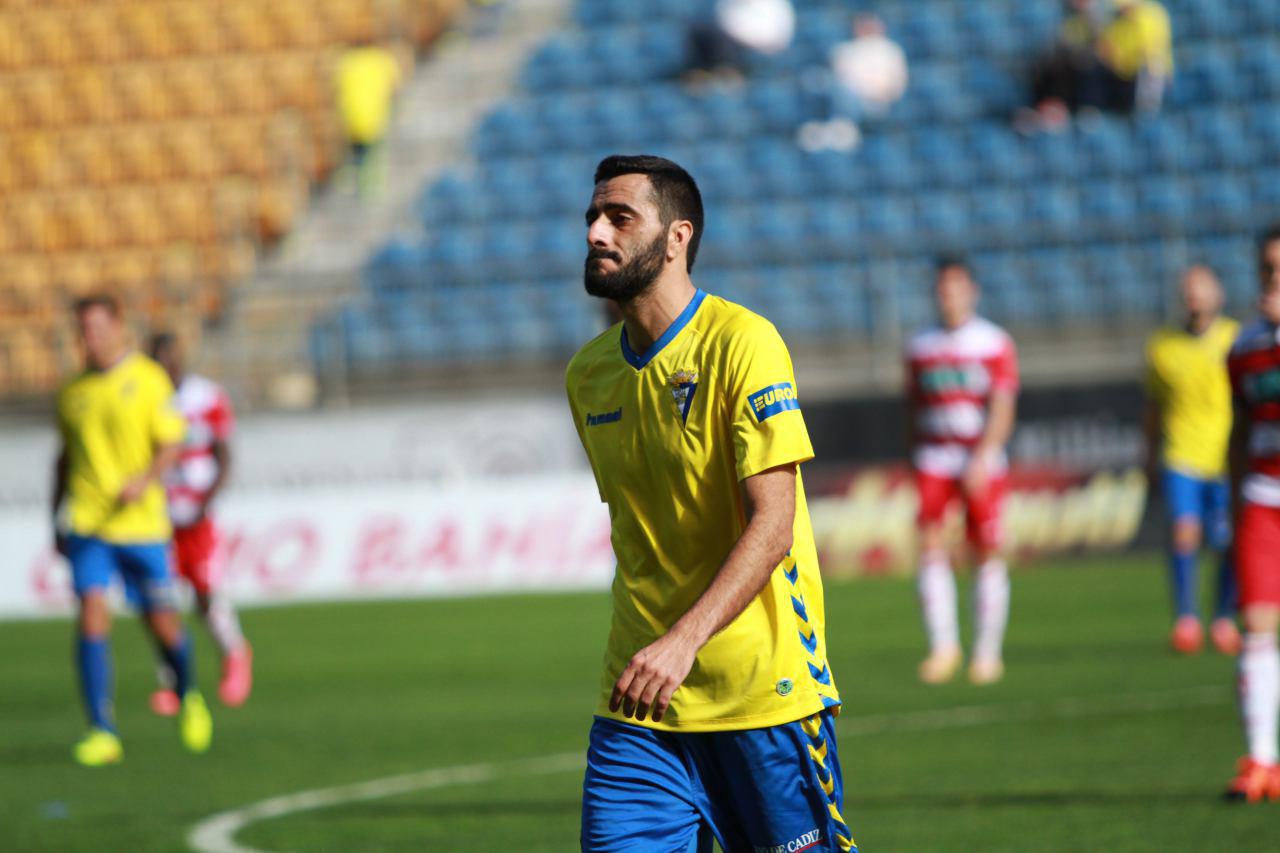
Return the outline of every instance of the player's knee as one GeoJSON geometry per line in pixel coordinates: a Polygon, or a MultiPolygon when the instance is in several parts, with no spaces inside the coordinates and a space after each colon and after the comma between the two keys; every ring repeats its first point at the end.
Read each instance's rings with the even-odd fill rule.
{"type": "Polygon", "coordinates": [[[1266,605],[1250,605],[1245,607],[1241,615],[1246,632],[1255,634],[1262,633],[1275,634],[1280,626],[1280,607],[1268,604],[1266,605]]]}
{"type": "Polygon", "coordinates": [[[172,646],[180,642],[182,631],[181,622],[176,611],[168,608],[151,610],[146,615],[146,621],[152,633],[166,646],[172,646]]]}
{"type": "Polygon", "coordinates": [[[105,595],[99,592],[91,592],[81,596],[78,625],[80,632],[83,636],[96,638],[109,636],[111,624],[111,614],[105,595]]]}
{"type": "Polygon", "coordinates": [[[1174,523],[1172,536],[1174,549],[1180,554],[1192,554],[1200,549],[1202,542],[1202,528],[1198,521],[1186,519],[1180,519],[1174,523]]]}

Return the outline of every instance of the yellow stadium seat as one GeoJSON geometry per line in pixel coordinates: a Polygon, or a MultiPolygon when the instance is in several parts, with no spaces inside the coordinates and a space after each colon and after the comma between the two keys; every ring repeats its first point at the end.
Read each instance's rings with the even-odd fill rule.
{"type": "Polygon", "coordinates": [[[77,11],[77,37],[80,43],[81,60],[96,63],[114,63],[123,61],[130,56],[129,46],[123,35],[123,25],[118,16],[119,7],[108,4],[93,4],[77,11]]]}
{"type": "Polygon", "coordinates": [[[154,125],[132,124],[121,127],[116,134],[115,149],[120,162],[122,172],[126,180],[138,183],[148,183],[164,180],[168,174],[168,161],[160,144],[160,139],[154,125]]]}
{"type": "Polygon", "coordinates": [[[153,59],[169,58],[177,53],[177,44],[166,24],[165,15],[162,8],[156,4],[146,3],[126,4],[121,11],[122,35],[129,47],[132,56],[153,59]]]}
{"type": "Polygon", "coordinates": [[[69,248],[99,251],[112,247],[116,239],[114,220],[103,199],[102,193],[94,191],[79,191],[67,194],[59,202],[59,217],[64,223],[68,234],[69,248]]]}
{"type": "Polygon", "coordinates": [[[121,161],[114,148],[113,133],[108,128],[93,127],[82,130],[73,130],[63,134],[58,144],[60,149],[72,165],[79,182],[95,186],[108,185],[122,181],[121,161]]]}
{"type": "Polygon", "coordinates": [[[221,7],[221,16],[231,45],[242,51],[256,53],[268,51],[277,45],[277,35],[264,4],[253,2],[230,2],[221,7]]]}
{"type": "Polygon", "coordinates": [[[0,196],[14,192],[23,183],[23,178],[18,167],[18,156],[15,145],[11,138],[0,134],[0,196]]]}
{"type": "Polygon", "coordinates": [[[100,254],[89,252],[63,252],[49,257],[50,273],[56,286],[75,298],[101,289],[104,282],[102,260],[100,254]]]}
{"type": "Polygon", "coordinates": [[[31,11],[24,15],[25,36],[31,46],[34,60],[42,65],[55,66],[67,65],[75,62],[79,54],[78,42],[74,35],[73,17],[74,13],[57,10],[31,11]]]}
{"type": "Polygon", "coordinates": [[[229,109],[237,114],[258,113],[267,110],[272,102],[272,96],[262,84],[263,74],[261,62],[255,57],[236,56],[228,58],[219,65],[219,82],[224,92],[224,97],[229,109]]]}
{"type": "Polygon", "coordinates": [[[57,127],[70,122],[74,118],[70,104],[61,91],[60,78],[55,72],[42,70],[21,75],[17,80],[16,85],[20,96],[24,99],[28,121],[32,126],[43,127],[57,127]]]}
{"type": "Polygon", "coordinates": [[[150,187],[128,186],[120,189],[111,199],[113,215],[116,219],[119,235],[118,246],[157,246],[163,243],[166,236],[167,224],[159,214],[157,202],[155,196],[157,191],[150,187]]]}
{"type": "Polygon", "coordinates": [[[207,62],[184,60],[169,64],[165,76],[165,84],[169,91],[169,96],[175,104],[175,113],[187,117],[195,116],[206,117],[219,115],[225,111],[222,89],[216,84],[217,76],[213,67],[207,62]]]}
{"type": "Polygon", "coordinates": [[[19,177],[24,185],[29,187],[44,186],[59,186],[67,176],[62,166],[52,134],[44,130],[18,135],[14,153],[19,177]]]}
{"type": "Polygon", "coordinates": [[[325,44],[326,31],[318,14],[314,3],[309,0],[277,0],[271,8],[279,36],[279,42],[282,46],[294,48],[316,48],[325,44]]]}
{"type": "Polygon", "coordinates": [[[0,69],[12,71],[28,67],[33,64],[34,58],[31,43],[26,37],[20,16],[12,11],[0,14],[0,69]]]}
{"type": "Polygon", "coordinates": [[[196,0],[196,2],[184,2],[170,5],[167,10],[167,24],[173,34],[180,53],[191,56],[217,56],[227,51],[227,38],[217,16],[218,4],[196,0]]]}

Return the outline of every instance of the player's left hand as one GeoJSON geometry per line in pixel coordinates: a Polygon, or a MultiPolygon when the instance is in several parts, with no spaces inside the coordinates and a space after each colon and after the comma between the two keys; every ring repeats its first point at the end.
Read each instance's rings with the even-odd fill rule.
{"type": "Polygon", "coordinates": [[[988,480],[988,475],[985,454],[975,453],[971,459],[964,473],[963,483],[966,494],[973,496],[980,496],[986,491],[988,480]]]}
{"type": "Polygon", "coordinates": [[[147,476],[143,475],[134,478],[128,481],[120,491],[118,500],[121,505],[128,505],[133,503],[140,499],[145,492],[150,480],[147,476]]]}
{"type": "Polygon", "coordinates": [[[673,693],[684,681],[692,667],[697,651],[693,644],[668,634],[640,650],[634,655],[614,685],[609,706],[615,713],[621,706],[624,716],[644,720],[651,710],[653,722],[659,722],[667,711],[673,693]]]}

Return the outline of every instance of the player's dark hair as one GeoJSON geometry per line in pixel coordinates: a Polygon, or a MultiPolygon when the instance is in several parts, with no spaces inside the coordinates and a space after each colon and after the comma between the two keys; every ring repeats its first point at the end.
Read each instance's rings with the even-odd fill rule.
{"type": "Polygon", "coordinates": [[[153,358],[158,357],[161,352],[168,350],[176,346],[178,342],[176,335],[168,331],[160,331],[153,334],[150,338],[147,350],[149,356],[153,358]]]}
{"type": "Polygon", "coordinates": [[[600,161],[595,172],[594,183],[598,184],[622,175],[641,174],[648,176],[663,226],[668,227],[673,221],[686,220],[692,224],[693,231],[687,247],[686,266],[691,271],[694,265],[703,229],[704,213],[701,194],[692,176],[683,168],[671,160],[654,155],[612,155],[600,161]]]}
{"type": "Polygon", "coordinates": [[[107,293],[94,293],[79,298],[73,304],[73,311],[77,318],[93,308],[101,308],[107,311],[110,316],[116,319],[120,318],[122,314],[121,304],[115,296],[107,293]]]}
{"type": "Polygon", "coordinates": [[[951,253],[940,255],[935,258],[934,265],[935,275],[939,275],[945,271],[951,269],[960,269],[972,276],[972,269],[967,259],[964,255],[951,253]]]}
{"type": "Polygon", "coordinates": [[[1260,255],[1265,251],[1266,247],[1272,243],[1280,240],[1280,222],[1272,224],[1259,235],[1257,242],[1257,249],[1260,255]]]}

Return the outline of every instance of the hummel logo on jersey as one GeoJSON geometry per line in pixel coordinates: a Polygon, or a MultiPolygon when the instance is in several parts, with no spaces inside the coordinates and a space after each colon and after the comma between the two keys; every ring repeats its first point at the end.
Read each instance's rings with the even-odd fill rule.
{"type": "Polygon", "coordinates": [[[688,414],[693,401],[697,386],[698,375],[696,371],[690,370],[679,370],[672,374],[668,379],[677,408],[683,422],[687,422],[688,414]]]}
{"type": "Polygon", "coordinates": [[[586,423],[588,427],[601,425],[620,421],[622,416],[622,408],[620,407],[614,411],[600,414],[587,414],[586,423]]]}
{"type": "Polygon", "coordinates": [[[772,385],[760,390],[749,396],[748,401],[759,423],[774,415],[789,410],[798,410],[800,407],[795,389],[790,381],[772,385]]]}

